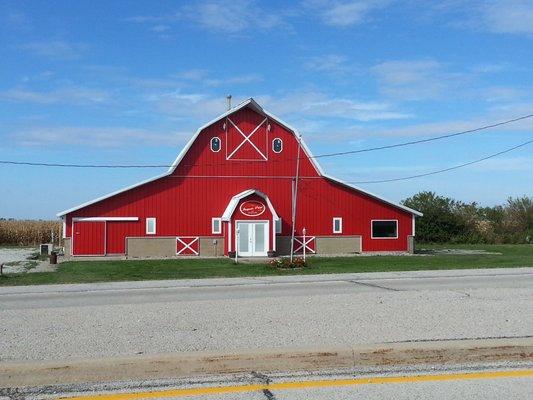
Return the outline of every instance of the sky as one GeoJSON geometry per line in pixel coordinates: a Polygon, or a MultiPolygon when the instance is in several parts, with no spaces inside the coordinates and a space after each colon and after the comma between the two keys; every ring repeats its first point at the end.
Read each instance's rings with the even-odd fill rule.
{"type": "MultiPolygon", "coordinates": [[[[504,0],[482,1],[445,0],[438,2],[412,0],[308,1],[303,2],[231,0],[189,2],[165,1],[0,1],[0,160],[94,164],[170,164],[198,127],[225,111],[227,93],[236,103],[252,96],[265,108],[298,129],[314,154],[360,149],[447,134],[533,113],[533,1],[504,0]]],[[[344,180],[358,182],[402,177],[433,171],[487,156],[533,138],[533,118],[469,135],[395,149],[320,159],[325,172],[344,180]]],[[[0,218],[54,218],[57,212],[165,172],[165,168],[116,170],[52,168],[0,165],[0,218]]],[[[358,185],[396,202],[424,190],[487,206],[503,203],[510,196],[533,195],[533,144],[479,164],[446,173],[406,181],[358,185]]]]}

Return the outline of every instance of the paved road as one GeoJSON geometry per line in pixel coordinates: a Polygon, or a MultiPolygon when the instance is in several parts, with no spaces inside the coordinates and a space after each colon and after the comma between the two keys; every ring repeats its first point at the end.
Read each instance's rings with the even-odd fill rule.
{"type": "Polygon", "coordinates": [[[334,275],[298,277],[245,278],[196,281],[176,281],[0,288],[0,360],[44,360],[70,358],[90,358],[189,351],[255,349],[260,348],[330,346],[402,341],[489,337],[533,336],[533,268],[513,269],[334,275]]]}
{"type": "Polygon", "coordinates": [[[178,380],[107,383],[100,385],[80,385],[33,388],[27,388],[14,392],[9,389],[0,389],[0,396],[10,397],[14,394],[19,398],[72,397],[76,400],[99,400],[101,394],[106,394],[106,400],[125,400],[148,396],[154,399],[164,399],[185,398],[203,400],[286,400],[327,399],[331,400],[366,399],[484,399],[531,399],[533,392],[533,366],[522,363],[504,363],[489,365],[463,365],[440,367],[430,370],[411,368],[366,371],[354,370],[321,371],[309,373],[281,373],[265,375],[257,373],[235,376],[192,377],[185,380],[178,380]]]}

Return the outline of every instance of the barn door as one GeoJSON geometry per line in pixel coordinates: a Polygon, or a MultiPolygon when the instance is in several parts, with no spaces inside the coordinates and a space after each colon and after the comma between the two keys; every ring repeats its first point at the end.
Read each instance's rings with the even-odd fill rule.
{"type": "Polygon", "coordinates": [[[126,255],[125,241],[127,236],[139,236],[140,226],[139,221],[106,221],[106,247],[105,245],[106,255],[126,255]]]}
{"type": "Polygon", "coordinates": [[[86,255],[88,256],[105,255],[105,222],[101,221],[75,221],[73,224],[73,255],[82,256],[86,255]]]}
{"type": "Polygon", "coordinates": [[[269,244],[268,239],[269,223],[265,221],[254,221],[250,222],[237,222],[236,241],[238,255],[242,257],[259,256],[267,256],[268,244],[269,244]]]}

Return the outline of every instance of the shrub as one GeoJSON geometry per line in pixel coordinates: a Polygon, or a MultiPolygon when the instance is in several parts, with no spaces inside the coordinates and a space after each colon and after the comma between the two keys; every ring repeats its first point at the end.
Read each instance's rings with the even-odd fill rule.
{"type": "Polygon", "coordinates": [[[290,258],[281,258],[273,259],[268,262],[268,265],[274,268],[287,269],[302,268],[307,266],[307,264],[302,257],[294,257],[292,262],[291,264],[290,258]]]}
{"type": "Polygon", "coordinates": [[[446,197],[440,196],[433,192],[421,192],[401,202],[405,205],[422,212],[424,216],[417,220],[416,233],[417,241],[425,243],[465,243],[469,244],[482,243],[494,244],[503,243],[531,243],[533,235],[533,198],[525,196],[518,198],[508,198],[507,204],[490,207],[481,207],[476,203],[466,203],[446,197]]]}

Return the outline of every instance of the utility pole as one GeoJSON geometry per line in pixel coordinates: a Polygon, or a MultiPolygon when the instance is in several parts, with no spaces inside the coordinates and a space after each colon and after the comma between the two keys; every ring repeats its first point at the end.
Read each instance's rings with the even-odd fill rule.
{"type": "Polygon", "coordinates": [[[296,207],[298,191],[299,167],[300,162],[301,140],[301,134],[298,138],[298,148],[296,164],[296,172],[295,176],[292,206],[292,226],[291,241],[290,262],[292,263],[293,260],[294,250],[295,224],[296,220],[296,207]]]}

